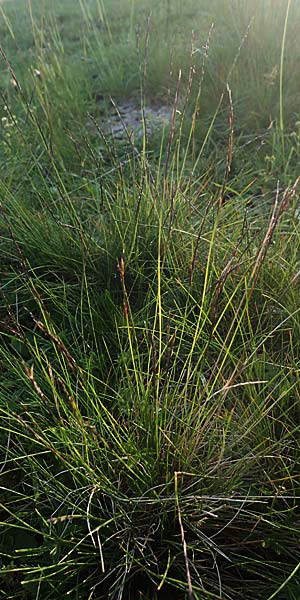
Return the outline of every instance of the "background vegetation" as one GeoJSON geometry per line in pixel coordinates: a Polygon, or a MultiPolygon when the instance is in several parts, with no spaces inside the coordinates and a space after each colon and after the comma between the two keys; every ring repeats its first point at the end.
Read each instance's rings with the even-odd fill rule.
{"type": "Polygon", "coordinates": [[[299,439],[300,243],[298,173],[300,145],[299,92],[299,48],[300,10],[296,0],[218,0],[186,1],[106,0],[9,1],[0,3],[1,62],[0,83],[0,259],[1,281],[0,312],[0,441],[1,597],[8,599],[146,599],[298,600],[300,584],[299,439]],[[143,136],[125,130],[121,137],[110,135],[108,124],[128,98],[141,109],[143,136]],[[145,115],[147,106],[169,108],[169,122],[150,136],[145,115]]]}

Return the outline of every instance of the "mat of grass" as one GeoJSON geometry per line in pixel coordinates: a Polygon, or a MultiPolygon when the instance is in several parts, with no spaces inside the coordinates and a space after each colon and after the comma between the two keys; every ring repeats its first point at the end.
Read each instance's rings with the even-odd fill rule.
{"type": "Polygon", "coordinates": [[[296,2],[283,3],[276,13],[271,2],[238,3],[181,3],[174,0],[152,4],[149,18],[149,2],[94,2],[4,3],[0,8],[2,33],[0,203],[0,367],[1,457],[0,490],[1,540],[0,597],[15,599],[124,599],[153,598],[295,600],[299,594],[299,337],[299,205],[298,164],[300,135],[294,112],[298,91],[294,68],[297,57],[290,50],[298,26],[296,2]],[[141,107],[143,137],[134,140],[117,105],[130,94],[141,107]],[[171,120],[152,137],[147,126],[147,107],[154,99],[171,107],[171,120]],[[111,105],[125,131],[119,139],[106,134],[111,105]],[[260,19],[250,21],[255,8],[260,19]]]}

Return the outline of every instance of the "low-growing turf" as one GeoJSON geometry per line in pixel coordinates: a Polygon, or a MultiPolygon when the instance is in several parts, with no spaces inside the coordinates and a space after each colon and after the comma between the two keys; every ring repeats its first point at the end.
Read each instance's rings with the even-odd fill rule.
{"type": "Polygon", "coordinates": [[[0,490],[1,540],[0,598],[54,600],[65,596],[80,600],[186,599],[191,600],[298,600],[300,587],[299,434],[300,405],[299,368],[300,312],[299,304],[300,252],[298,171],[300,131],[295,112],[299,92],[296,79],[297,48],[290,52],[299,26],[297,3],[283,1],[276,13],[273,2],[175,2],[134,2],[70,1],[20,5],[15,1],[0,4],[2,37],[0,199],[0,339],[0,490]],[[135,139],[130,130],[115,140],[106,129],[113,108],[131,95],[139,106],[167,104],[171,107],[170,123],[150,137],[143,117],[144,136],[135,139]],[[255,9],[260,18],[250,21],[255,9]]]}

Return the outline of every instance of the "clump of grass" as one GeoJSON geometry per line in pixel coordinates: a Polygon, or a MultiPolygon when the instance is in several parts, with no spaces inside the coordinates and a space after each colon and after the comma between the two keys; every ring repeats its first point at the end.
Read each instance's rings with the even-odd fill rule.
{"type": "MultiPolygon", "coordinates": [[[[57,594],[78,598],[161,598],[218,599],[296,597],[299,584],[298,436],[299,432],[299,309],[297,304],[299,276],[298,180],[294,176],[297,139],[293,136],[282,182],[274,181],[275,159],[250,167],[247,143],[260,144],[262,139],[243,141],[237,153],[234,144],[235,103],[231,88],[227,87],[227,147],[215,149],[212,133],[217,113],[213,117],[200,151],[195,142],[195,121],[185,130],[193,89],[193,69],[176,82],[173,114],[166,140],[151,157],[146,132],[140,148],[105,137],[97,120],[92,139],[78,124],[81,117],[87,120],[91,98],[76,88],[55,25],[47,32],[58,47],[52,79],[33,79],[36,110],[23,83],[13,104],[7,103],[10,120],[7,161],[1,165],[1,379],[0,383],[1,513],[2,596],[6,598],[57,598],[57,594]],[[65,132],[54,117],[61,98],[63,114],[70,114],[65,132]],[[247,159],[239,172],[239,163],[245,155],[247,159]],[[269,198],[263,196],[267,181],[269,198]],[[180,106],[181,84],[185,92],[180,106]],[[72,97],[77,107],[69,110],[72,97]]],[[[94,5],[108,40],[115,32],[101,2],[94,5]]],[[[273,154],[282,165],[282,130],[273,130],[273,154]]],[[[85,25],[93,22],[86,3],[82,4],[85,25]]],[[[41,29],[33,28],[35,43],[41,41],[41,29]]],[[[147,91],[145,70],[142,75],[142,97],[147,91]]],[[[170,2],[168,20],[177,15],[170,2]]],[[[130,31],[133,36],[135,14],[133,10],[130,31]]],[[[84,32],[81,41],[92,47],[84,32]]],[[[202,94],[202,80],[194,114],[202,94]]]]}

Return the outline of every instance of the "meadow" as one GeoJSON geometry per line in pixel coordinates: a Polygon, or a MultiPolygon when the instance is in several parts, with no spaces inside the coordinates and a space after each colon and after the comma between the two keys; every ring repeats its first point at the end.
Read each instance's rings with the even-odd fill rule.
{"type": "Polygon", "coordinates": [[[300,5],[294,0],[9,0],[0,1],[0,481],[0,598],[7,600],[169,600],[300,600],[300,302],[300,217],[299,194],[300,125],[300,5]]]}

